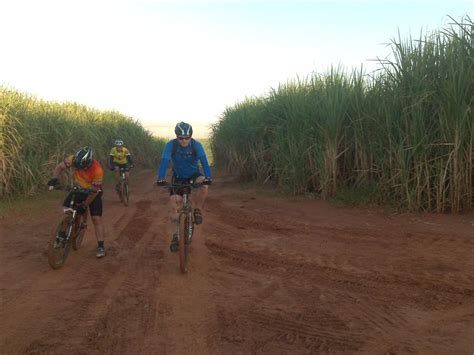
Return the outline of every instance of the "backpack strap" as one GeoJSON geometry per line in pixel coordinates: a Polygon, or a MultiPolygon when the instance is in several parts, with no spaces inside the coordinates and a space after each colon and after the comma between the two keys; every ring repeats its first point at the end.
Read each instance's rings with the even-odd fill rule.
{"type": "MultiPolygon", "coordinates": [[[[178,148],[178,140],[177,138],[173,140],[173,145],[172,150],[171,157],[174,157],[178,148]]],[[[194,139],[192,137],[190,143],[191,145],[194,158],[195,157],[197,156],[197,151],[194,143],[194,139]]]]}

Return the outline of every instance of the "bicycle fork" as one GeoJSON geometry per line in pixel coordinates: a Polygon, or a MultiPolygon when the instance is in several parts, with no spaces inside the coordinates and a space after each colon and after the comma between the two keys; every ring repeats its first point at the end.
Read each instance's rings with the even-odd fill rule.
{"type": "Polygon", "coordinates": [[[74,209],[73,208],[75,202],[73,197],[70,202],[70,209],[66,210],[64,213],[63,221],[62,226],[62,230],[63,230],[65,234],[66,240],[70,237],[75,219],[77,213],[78,212],[74,209]]]}
{"type": "Polygon", "coordinates": [[[192,238],[193,232],[192,213],[193,212],[188,212],[186,213],[180,213],[177,220],[176,225],[176,234],[178,237],[178,243],[180,239],[180,238],[186,236],[181,236],[180,226],[181,218],[186,218],[186,214],[187,216],[187,223],[185,227],[185,231],[187,232],[187,237],[188,237],[185,241],[185,243],[190,243],[192,238]]]}

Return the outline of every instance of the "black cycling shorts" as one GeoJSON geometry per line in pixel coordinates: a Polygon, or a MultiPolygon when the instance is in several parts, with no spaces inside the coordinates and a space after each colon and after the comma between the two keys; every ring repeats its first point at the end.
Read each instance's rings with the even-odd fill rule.
{"type": "Polygon", "coordinates": [[[115,167],[117,167],[120,169],[118,170],[123,169],[125,171],[129,171],[130,169],[130,165],[129,163],[121,164],[113,163],[112,166],[114,169],[115,171],[115,167]]]}
{"type": "MultiPolygon", "coordinates": [[[[103,209],[102,206],[102,191],[98,193],[98,194],[89,206],[90,214],[92,216],[102,216],[103,209]]],[[[75,200],[76,204],[85,201],[88,195],[81,193],[77,193],[76,196],[75,200]]],[[[73,192],[70,192],[66,198],[63,203],[63,207],[70,208],[70,203],[72,196],[73,192]]]]}
{"type": "MultiPolygon", "coordinates": [[[[172,184],[189,183],[193,183],[201,176],[205,176],[201,174],[203,173],[198,172],[194,174],[189,178],[184,179],[180,179],[175,177],[172,178],[172,184]]],[[[170,191],[170,196],[177,194],[179,195],[183,195],[183,192],[181,188],[177,187],[172,187],[168,190],[170,191]]]]}

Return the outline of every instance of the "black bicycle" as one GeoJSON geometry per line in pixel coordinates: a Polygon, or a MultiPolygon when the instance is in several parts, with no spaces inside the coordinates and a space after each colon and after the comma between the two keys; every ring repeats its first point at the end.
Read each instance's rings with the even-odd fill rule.
{"type": "Polygon", "coordinates": [[[119,181],[119,185],[117,188],[117,193],[121,202],[123,202],[125,206],[128,206],[129,202],[130,191],[129,190],[129,181],[126,175],[126,171],[127,172],[130,170],[131,166],[126,166],[124,167],[120,167],[119,175],[120,173],[119,181]]]}
{"type": "Polygon", "coordinates": [[[175,189],[176,193],[182,194],[182,204],[178,212],[178,217],[176,223],[176,230],[175,234],[178,239],[178,250],[180,265],[180,269],[182,273],[187,273],[190,253],[190,245],[192,241],[192,237],[194,232],[194,224],[193,212],[194,210],[189,201],[189,197],[192,187],[196,189],[209,184],[203,183],[197,183],[183,182],[178,184],[168,183],[162,187],[175,189]]]}
{"type": "Polygon", "coordinates": [[[87,195],[93,191],[89,189],[82,189],[77,187],[69,188],[63,188],[59,187],[56,189],[62,189],[71,191],[71,197],[69,205],[70,209],[65,212],[63,218],[58,225],[54,235],[51,239],[48,246],[48,261],[50,266],[54,269],[58,269],[63,266],[69,254],[71,245],[74,250],[80,249],[87,227],[87,212],[83,213],[79,213],[77,210],[77,198],[80,194],[87,195]]]}

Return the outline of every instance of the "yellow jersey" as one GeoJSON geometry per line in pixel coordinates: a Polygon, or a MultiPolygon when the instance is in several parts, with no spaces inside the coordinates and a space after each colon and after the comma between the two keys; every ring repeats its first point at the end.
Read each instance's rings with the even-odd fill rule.
{"type": "MultiPolygon", "coordinates": [[[[104,172],[102,166],[97,160],[93,159],[91,166],[85,170],[73,168],[73,173],[74,185],[84,189],[90,189],[97,190],[101,188],[103,179],[104,172]]],[[[69,155],[64,161],[67,168],[72,167],[72,163],[75,155],[69,155]]]]}
{"type": "Polygon", "coordinates": [[[110,152],[110,156],[114,157],[113,158],[113,162],[117,164],[126,164],[127,162],[127,156],[131,155],[127,148],[123,147],[122,148],[120,152],[116,147],[113,147],[110,152]]]}

